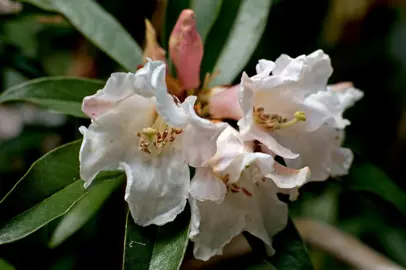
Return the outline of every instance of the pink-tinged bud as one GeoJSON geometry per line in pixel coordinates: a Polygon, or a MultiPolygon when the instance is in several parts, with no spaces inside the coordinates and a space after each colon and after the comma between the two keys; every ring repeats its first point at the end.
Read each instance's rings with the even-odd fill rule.
{"type": "Polygon", "coordinates": [[[210,93],[208,98],[208,102],[209,112],[212,117],[218,119],[231,119],[238,120],[243,117],[243,113],[240,107],[239,102],[239,93],[240,85],[235,85],[230,87],[223,86],[221,87],[217,87],[210,89],[210,93]]]}
{"type": "Polygon", "coordinates": [[[169,48],[170,56],[176,68],[177,74],[184,88],[191,89],[198,87],[200,84],[200,67],[203,55],[203,44],[200,36],[196,29],[196,23],[194,10],[186,9],[181,13],[169,39],[169,48]]]}
{"type": "Polygon", "coordinates": [[[164,61],[167,59],[165,58],[166,52],[160,46],[157,41],[155,29],[154,28],[148,19],[146,19],[145,22],[145,42],[144,55],[144,59],[147,57],[152,59],[153,60],[160,60],[164,61]]]}

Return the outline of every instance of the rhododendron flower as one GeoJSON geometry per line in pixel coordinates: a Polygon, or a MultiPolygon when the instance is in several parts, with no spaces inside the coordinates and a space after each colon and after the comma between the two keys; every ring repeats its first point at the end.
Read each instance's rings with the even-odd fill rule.
{"type": "Polygon", "coordinates": [[[184,208],[188,195],[190,178],[188,164],[192,166],[199,166],[216,152],[216,140],[221,131],[227,126],[223,123],[215,124],[196,115],[193,107],[197,97],[190,96],[182,103],[168,93],[165,81],[165,63],[161,61],[150,61],[135,73],[113,73],[104,88],[95,94],[84,99],[82,109],[93,120],[88,129],[82,126],[80,130],[84,137],[80,152],[80,174],[87,188],[101,170],[115,169],[124,170],[127,177],[125,199],[128,203],[132,216],[137,224],[145,226],[151,224],[161,225],[173,220],[184,208]]]}
{"type": "Polygon", "coordinates": [[[239,122],[240,131],[245,140],[257,140],[264,144],[270,151],[284,158],[288,167],[297,168],[309,166],[312,173],[311,180],[324,180],[330,176],[336,176],[346,174],[353,158],[352,153],[349,149],[340,147],[343,137],[343,129],[349,122],[342,118],[342,113],[349,105],[362,96],[359,91],[337,92],[327,88],[327,81],[332,71],[329,57],[320,50],[306,56],[300,56],[294,59],[283,55],[274,62],[261,60],[257,66],[257,75],[250,78],[244,73],[241,80],[240,103],[244,116],[239,122]]]}
{"type": "Polygon", "coordinates": [[[194,254],[197,259],[206,260],[215,255],[222,254],[223,247],[234,237],[244,231],[248,232],[261,239],[271,249],[271,237],[284,228],[286,224],[288,211],[287,206],[277,198],[277,193],[280,188],[287,190],[296,188],[305,183],[308,177],[308,167],[300,170],[293,170],[276,163],[272,156],[264,153],[254,152],[252,148],[244,143],[233,128],[229,127],[219,136],[217,143],[217,153],[207,162],[206,166],[196,168],[196,173],[192,180],[189,199],[192,213],[192,226],[189,238],[194,242],[194,254]]]}

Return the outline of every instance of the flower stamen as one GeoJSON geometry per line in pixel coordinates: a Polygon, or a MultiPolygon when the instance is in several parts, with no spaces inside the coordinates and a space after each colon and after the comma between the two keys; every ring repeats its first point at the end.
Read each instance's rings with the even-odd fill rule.
{"type": "Polygon", "coordinates": [[[161,117],[158,117],[152,126],[142,129],[142,131],[137,133],[137,136],[140,137],[139,144],[139,149],[143,152],[155,156],[160,155],[165,148],[168,143],[175,142],[176,136],[182,133],[182,128],[170,127],[163,121],[161,117]]]}
{"type": "Polygon", "coordinates": [[[263,107],[254,107],[253,110],[253,115],[256,122],[257,123],[263,127],[268,130],[273,131],[291,126],[297,123],[302,121],[306,121],[306,116],[304,112],[299,111],[295,112],[294,117],[294,118],[288,121],[288,119],[276,114],[266,114],[263,107]]]}

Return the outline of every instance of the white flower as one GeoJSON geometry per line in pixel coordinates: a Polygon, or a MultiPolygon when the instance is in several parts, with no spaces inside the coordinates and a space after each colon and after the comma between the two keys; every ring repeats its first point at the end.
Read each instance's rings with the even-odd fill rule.
{"type": "Polygon", "coordinates": [[[198,166],[215,153],[216,149],[216,140],[221,131],[225,128],[227,124],[214,124],[197,116],[193,108],[196,97],[189,97],[182,103],[168,93],[165,82],[165,64],[160,61],[151,61],[135,73],[116,73],[112,74],[105,87],[94,95],[84,99],[82,110],[93,119],[89,128],[81,127],[80,130],[84,137],[80,152],[80,173],[86,187],[90,185],[94,178],[101,170],[116,169],[124,170],[127,177],[127,185],[125,195],[125,199],[128,203],[132,216],[137,224],[144,226],[151,224],[161,225],[173,220],[184,208],[188,194],[190,178],[188,164],[198,166]]]}
{"type": "Polygon", "coordinates": [[[276,185],[286,190],[294,189],[306,182],[308,174],[308,167],[301,170],[291,170],[276,163],[271,155],[255,152],[239,138],[238,133],[229,126],[218,138],[216,155],[211,158],[205,167],[196,168],[196,173],[191,182],[190,195],[189,201],[191,206],[192,216],[192,226],[189,238],[194,242],[194,255],[197,259],[206,260],[215,255],[221,254],[225,245],[241,232],[246,231],[263,240],[271,250],[271,238],[286,226],[288,210],[287,205],[278,200],[277,193],[280,191],[276,185]]]}
{"type": "Polygon", "coordinates": [[[297,168],[309,166],[312,173],[311,180],[324,180],[330,176],[336,176],[346,174],[352,161],[353,156],[351,150],[340,147],[343,137],[343,129],[349,122],[341,117],[344,110],[362,96],[358,90],[352,90],[337,92],[327,88],[327,81],[332,71],[329,57],[320,50],[306,56],[299,56],[295,60],[283,54],[275,63],[265,60],[260,60],[257,66],[257,75],[250,78],[244,73],[242,77],[240,96],[240,105],[245,115],[239,122],[240,130],[244,140],[257,140],[265,145],[270,151],[284,158],[288,167],[297,168]]]}

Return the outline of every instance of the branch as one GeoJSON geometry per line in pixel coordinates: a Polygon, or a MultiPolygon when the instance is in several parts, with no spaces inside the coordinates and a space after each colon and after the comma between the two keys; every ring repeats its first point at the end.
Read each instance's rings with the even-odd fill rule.
{"type": "Polygon", "coordinates": [[[404,268],[391,261],[386,257],[370,248],[354,237],[335,228],[329,225],[312,220],[302,218],[304,219],[295,219],[295,224],[304,241],[317,248],[333,256],[351,266],[357,269],[384,269],[399,270],[404,268]]]}

